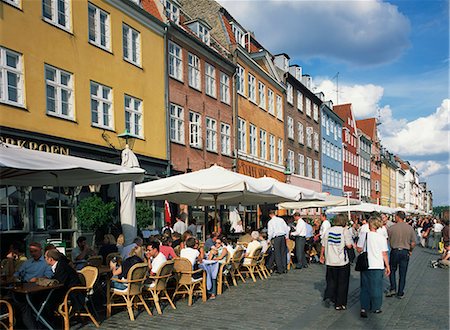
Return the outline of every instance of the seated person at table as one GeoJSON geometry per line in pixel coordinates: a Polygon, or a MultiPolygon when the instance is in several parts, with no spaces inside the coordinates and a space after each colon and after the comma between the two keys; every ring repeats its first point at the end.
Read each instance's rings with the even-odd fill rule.
{"type": "Polygon", "coordinates": [[[198,263],[201,263],[203,256],[198,249],[195,249],[196,244],[196,240],[192,237],[191,237],[187,239],[186,243],[186,247],[180,251],[180,257],[182,258],[186,258],[190,261],[192,265],[194,270],[198,269],[198,263]]]}
{"type": "Polygon", "coordinates": [[[163,253],[160,252],[160,243],[157,241],[151,241],[148,245],[147,243],[145,255],[147,260],[149,271],[151,276],[157,274],[161,267],[167,260],[163,253]]]}
{"type": "Polygon", "coordinates": [[[181,235],[179,233],[175,232],[172,235],[173,242],[172,243],[172,247],[174,248],[180,245],[181,241],[181,235]]]}
{"type": "Polygon", "coordinates": [[[252,264],[251,263],[252,259],[246,257],[253,257],[254,253],[257,248],[261,247],[261,243],[259,241],[259,232],[257,231],[253,231],[251,234],[252,240],[248,245],[246,251],[244,255],[245,257],[243,264],[246,265],[252,264]]]}
{"type": "Polygon", "coordinates": [[[103,264],[106,264],[106,257],[111,253],[116,253],[119,251],[118,250],[115,238],[112,234],[106,234],[105,236],[104,234],[103,244],[100,248],[99,253],[99,255],[101,255],[103,259],[103,264]]]}
{"type": "Polygon", "coordinates": [[[143,245],[143,239],[140,237],[136,237],[132,243],[123,247],[121,254],[122,260],[126,260],[129,256],[131,256],[130,252],[133,251],[131,250],[137,246],[142,247],[143,245]]]}
{"type": "Polygon", "coordinates": [[[183,233],[180,245],[180,249],[182,249],[186,246],[186,242],[189,238],[193,237],[193,235],[191,231],[187,230],[183,233]]]}
{"type": "Polygon", "coordinates": [[[171,237],[163,236],[161,239],[161,244],[159,248],[160,252],[166,257],[167,260],[173,259],[178,257],[177,256],[173,248],[172,247],[172,239],[171,237]]]}
{"type": "Polygon", "coordinates": [[[1,261],[1,269],[3,270],[3,274],[8,278],[11,278],[19,269],[24,262],[27,261],[23,245],[19,242],[15,242],[11,244],[6,258],[1,261]]]}
{"type": "Polygon", "coordinates": [[[259,241],[262,247],[262,253],[266,253],[268,251],[269,247],[269,243],[270,243],[267,239],[267,233],[260,233],[259,237],[259,241]]]}
{"type": "Polygon", "coordinates": [[[222,240],[223,244],[226,248],[230,259],[232,258],[234,253],[236,250],[236,249],[233,245],[231,240],[227,239],[226,237],[222,237],[222,240]]]}
{"type": "MultiPolygon", "coordinates": [[[[142,258],[142,247],[137,245],[133,247],[127,259],[122,262],[124,263],[119,264],[118,260],[112,259],[110,262],[110,267],[112,274],[114,278],[123,279],[127,279],[128,273],[132,266],[138,263],[143,263],[144,261],[142,258]]],[[[119,290],[123,290],[127,288],[126,284],[114,281],[111,281],[111,286],[119,290]]]]}
{"type": "Polygon", "coordinates": [[[87,259],[91,256],[94,256],[95,254],[94,250],[89,247],[86,237],[82,236],[80,236],[77,240],[77,247],[75,247],[72,251],[72,262],[76,265],[76,269],[79,270],[83,268],[87,263],[87,259]]]}
{"type": "Polygon", "coordinates": [[[250,243],[253,239],[251,235],[251,228],[249,227],[247,227],[245,233],[246,234],[242,236],[238,239],[238,243],[250,243]]]}
{"type": "Polygon", "coordinates": [[[49,265],[46,263],[42,254],[42,248],[41,244],[37,242],[34,242],[29,244],[29,250],[31,258],[24,262],[20,267],[18,271],[14,273],[14,277],[18,278],[20,281],[29,282],[36,282],[38,277],[39,278],[45,277],[50,279],[53,275],[52,271],[49,265]]]}
{"type": "Polygon", "coordinates": [[[215,242],[217,238],[219,235],[217,232],[213,232],[209,235],[211,236],[205,241],[204,248],[205,252],[209,252],[210,248],[215,245],[215,242]]]}
{"type": "Polygon", "coordinates": [[[215,260],[219,262],[220,263],[225,263],[227,258],[228,251],[227,249],[222,242],[221,238],[217,238],[213,247],[212,246],[208,255],[208,260],[215,260]]]}

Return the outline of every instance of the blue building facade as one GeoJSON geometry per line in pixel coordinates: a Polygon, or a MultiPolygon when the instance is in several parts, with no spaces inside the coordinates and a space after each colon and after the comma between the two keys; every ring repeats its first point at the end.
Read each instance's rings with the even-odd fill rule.
{"type": "Polygon", "coordinates": [[[322,103],[321,112],[322,160],[322,191],[337,196],[343,196],[343,171],[342,136],[342,130],[343,120],[332,110],[333,106],[331,101],[322,103]]]}

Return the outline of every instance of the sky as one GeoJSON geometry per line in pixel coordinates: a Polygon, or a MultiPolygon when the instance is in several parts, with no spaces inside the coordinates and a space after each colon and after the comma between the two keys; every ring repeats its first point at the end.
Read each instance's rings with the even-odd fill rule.
{"type": "Polygon", "coordinates": [[[428,189],[433,191],[434,206],[450,204],[449,190],[450,184],[450,107],[449,84],[449,2],[439,0],[406,0],[396,1],[362,0],[347,1],[337,0],[317,1],[295,0],[288,1],[276,0],[218,0],[243,27],[255,34],[257,40],[273,54],[286,53],[290,56],[290,64],[299,64],[303,69],[303,73],[311,75],[317,92],[321,91],[336,104],[351,103],[356,119],[378,117],[381,123],[378,127],[382,145],[395,154],[408,161],[418,169],[421,181],[427,181],[428,189]]]}

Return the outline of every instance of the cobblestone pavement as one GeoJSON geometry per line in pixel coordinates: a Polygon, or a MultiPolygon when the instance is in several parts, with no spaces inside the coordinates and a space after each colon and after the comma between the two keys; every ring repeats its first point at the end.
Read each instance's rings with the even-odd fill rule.
{"type": "MultiPolygon", "coordinates": [[[[326,309],[322,303],[322,296],[325,284],[325,266],[314,264],[307,269],[299,270],[291,270],[288,274],[271,276],[268,280],[253,282],[249,281],[225,291],[223,295],[203,303],[199,299],[189,308],[185,299],[176,301],[177,310],[172,310],[169,305],[164,308],[163,315],[159,316],[153,308],[153,316],[148,316],[145,311],[141,311],[134,322],[130,321],[126,311],[117,310],[113,316],[101,324],[101,329],[184,329],[188,328],[209,329],[213,327],[217,329],[449,329],[449,271],[445,269],[434,269],[429,267],[429,260],[438,258],[437,254],[428,249],[416,248],[410,261],[404,299],[384,298],[381,314],[370,314],[368,319],[361,319],[359,315],[359,273],[353,270],[351,274],[348,307],[347,311],[335,311],[334,308],[326,309]]],[[[87,323],[82,330],[95,329],[93,325],[87,323]]],[[[387,288],[388,279],[384,279],[387,288]]],[[[79,328],[76,324],[74,329],[79,328]]]]}

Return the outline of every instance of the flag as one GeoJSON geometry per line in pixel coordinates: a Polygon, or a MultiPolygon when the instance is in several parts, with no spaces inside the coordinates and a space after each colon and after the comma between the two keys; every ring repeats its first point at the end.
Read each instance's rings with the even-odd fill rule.
{"type": "Polygon", "coordinates": [[[165,220],[166,224],[171,225],[171,214],[169,202],[166,200],[165,199],[164,208],[165,220]]]}

